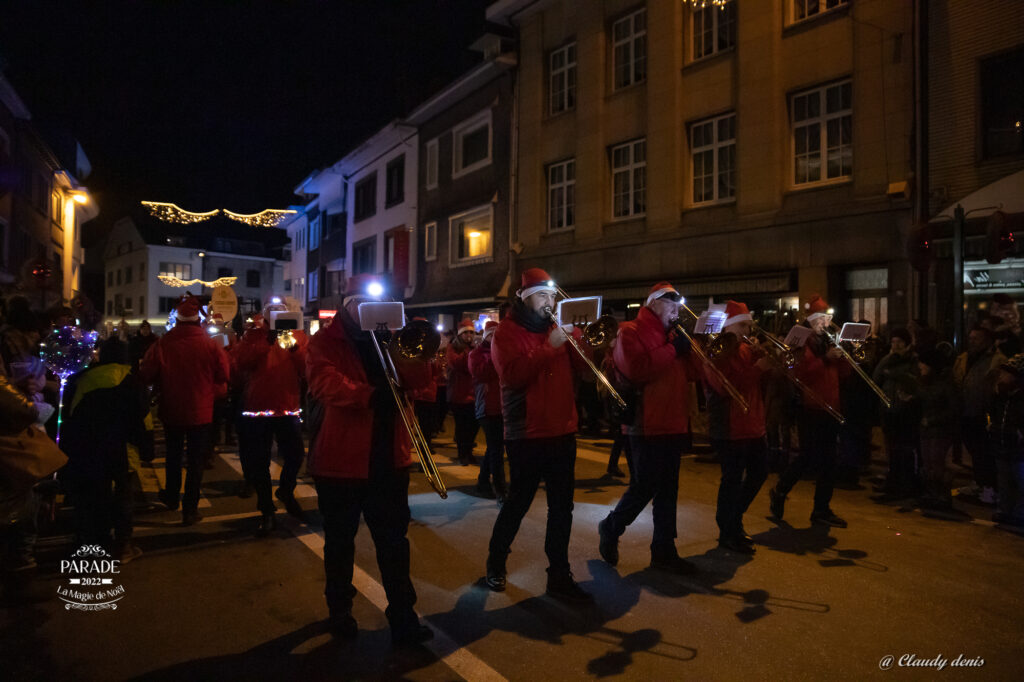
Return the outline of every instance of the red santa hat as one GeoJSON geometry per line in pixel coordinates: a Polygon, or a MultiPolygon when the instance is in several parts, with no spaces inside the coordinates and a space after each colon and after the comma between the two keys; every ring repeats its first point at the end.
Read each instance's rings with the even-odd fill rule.
{"type": "Polygon", "coordinates": [[[554,282],[550,277],[547,272],[539,268],[531,268],[524,271],[521,276],[521,287],[517,294],[523,301],[534,293],[545,291],[556,293],[557,289],[554,282]]]}
{"type": "Polygon", "coordinates": [[[829,306],[825,300],[815,293],[805,304],[806,321],[810,322],[820,317],[827,317],[831,318],[831,314],[829,311],[829,306]]]}
{"type": "Polygon", "coordinates": [[[190,294],[186,294],[179,302],[176,307],[176,320],[180,322],[197,322],[199,318],[200,305],[198,300],[190,294]]]}
{"type": "Polygon", "coordinates": [[[493,320],[488,320],[485,324],[483,331],[483,339],[485,340],[492,336],[494,332],[498,326],[497,322],[493,320]]]}
{"type": "Polygon", "coordinates": [[[346,285],[345,295],[343,301],[343,307],[347,305],[352,299],[359,298],[370,300],[379,300],[383,294],[384,290],[383,285],[377,277],[373,275],[364,273],[354,275],[348,278],[346,285]]]}
{"type": "Polygon", "coordinates": [[[668,296],[673,301],[678,302],[682,298],[676,289],[668,282],[662,281],[653,285],[650,290],[645,305],[649,305],[654,301],[660,298],[668,296]]]}
{"type": "Polygon", "coordinates": [[[461,320],[456,335],[460,335],[464,332],[470,332],[475,333],[476,329],[472,320],[468,318],[461,320]]]}
{"type": "Polygon", "coordinates": [[[744,321],[752,321],[752,317],[746,304],[742,302],[738,302],[731,300],[726,302],[726,319],[723,324],[723,328],[744,321]]]}

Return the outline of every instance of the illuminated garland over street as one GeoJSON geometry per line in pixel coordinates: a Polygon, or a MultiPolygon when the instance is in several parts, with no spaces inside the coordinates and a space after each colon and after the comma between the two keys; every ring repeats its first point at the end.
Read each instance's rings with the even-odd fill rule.
{"type": "Polygon", "coordinates": [[[186,281],[173,276],[163,275],[158,275],[158,279],[166,285],[173,287],[186,287],[197,283],[210,288],[233,285],[238,277],[223,277],[213,281],[205,281],[198,279],[194,279],[186,281]]]}
{"type": "Polygon", "coordinates": [[[146,206],[151,216],[166,222],[181,224],[192,224],[205,221],[223,212],[230,219],[257,227],[275,227],[297,211],[287,209],[267,209],[261,212],[253,214],[238,214],[226,209],[216,209],[212,211],[200,213],[187,211],[172,203],[143,201],[142,205],[146,206]]]}
{"type": "Polygon", "coordinates": [[[722,9],[731,0],[690,0],[691,6],[696,9],[701,9],[711,5],[722,9]]]}

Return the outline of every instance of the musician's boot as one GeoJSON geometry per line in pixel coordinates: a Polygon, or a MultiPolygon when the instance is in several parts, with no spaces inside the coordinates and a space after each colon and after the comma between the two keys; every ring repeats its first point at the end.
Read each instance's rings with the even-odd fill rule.
{"type": "Polygon", "coordinates": [[[680,557],[677,552],[674,546],[664,547],[657,547],[652,545],[652,557],[650,568],[680,575],[691,575],[697,572],[697,567],[692,563],[680,557]]]}
{"type": "Polygon", "coordinates": [[[593,604],[594,600],[592,595],[580,588],[569,571],[561,571],[553,572],[549,569],[546,592],[547,595],[564,602],[577,605],[586,605],[593,604]]]}
{"type": "Polygon", "coordinates": [[[786,496],[779,493],[773,488],[769,490],[770,508],[771,515],[776,519],[780,521],[783,519],[784,513],[784,507],[786,496]]]}
{"type": "Polygon", "coordinates": [[[486,565],[486,570],[485,583],[491,591],[500,592],[505,591],[506,585],[506,555],[499,558],[493,554],[489,554],[486,565]]]}
{"type": "Polygon", "coordinates": [[[353,639],[357,637],[358,633],[358,626],[356,621],[350,612],[331,613],[328,619],[328,627],[332,635],[341,639],[353,639]]]}
{"type": "Polygon", "coordinates": [[[823,524],[840,528],[846,528],[848,524],[845,520],[838,516],[830,509],[824,509],[826,510],[813,512],[810,518],[811,524],[823,524]]]}
{"type": "Polygon", "coordinates": [[[606,562],[612,566],[616,566],[619,559],[618,544],[618,540],[619,534],[615,532],[610,516],[598,523],[599,539],[599,552],[601,556],[606,562]]]}

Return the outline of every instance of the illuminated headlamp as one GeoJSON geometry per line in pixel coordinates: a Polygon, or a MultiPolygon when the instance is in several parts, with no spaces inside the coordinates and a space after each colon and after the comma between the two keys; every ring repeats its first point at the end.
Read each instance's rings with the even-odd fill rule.
{"type": "Polygon", "coordinates": [[[366,291],[369,296],[376,298],[378,298],[382,296],[384,292],[384,288],[380,283],[376,282],[372,282],[367,286],[366,291]]]}

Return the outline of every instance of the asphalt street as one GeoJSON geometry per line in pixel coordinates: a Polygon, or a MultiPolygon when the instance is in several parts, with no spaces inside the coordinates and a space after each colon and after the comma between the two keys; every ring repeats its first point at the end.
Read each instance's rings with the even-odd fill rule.
{"type": "MultiPolygon", "coordinates": [[[[0,608],[0,678],[52,680],[255,680],[406,679],[410,680],[741,679],[1020,679],[1024,604],[1024,537],[986,522],[990,509],[957,503],[966,513],[949,518],[928,518],[918,510],[871,501],[869,490],[837,491],[832,508],[850,522],[848,530],[809,525],[812,482],[799,482],[790,498],[784,523],[769,520],[767,491],[763,488],[745,520],[758,545],[752,559],[718,549],[714,516],[719,470],[708,455],[685,455],[680,476],[678,551],[700,568],[694,577],[667,575],[648,568],[651,521],[649,507],[621,538],[619,566],[611,567],[599,558],[597,524],[626,489],[624,481],[603,477],[610,441],[580,439],[571,556],[575,578],[597,598],[593,608],[570,608],[545,596],[544,495],[540,491],[509,556],[508,590],[498,595],[481,586],[487,542],[497,511],[496,502],[475,495],[476,468],[458,466],[450,440],[437,441],[438,463],[451,494],[443,501],[414,473],[411,494],[412,577],[419,596],[417,610],[437,636],[425,646],[395,651],[390,644],[373,544],[364,528],[357,538],[356,605],[360,636],[349,643],[331,639],[324,620],[322,537],[314,490],[308,481],[296,492],[311,521],[306,526],[279,512],[279,529],[270,538],[256,538],[255,498],[237,498],[240,470],[234,449],[222,448],[204,480],[201,524],[186,528],[154,499],[163,475],[159,460],[141,476],[150,507],[136,513],[136,540],[145,554],[122,568],[117,578],[125,590],[116,610],[78,611],[57,597],[29,606],[0,608]],[[985,662],[979,667],[952,666],[959,659],[985,662]]],[[[74,549],[70,537],[56,535],[40,539],[41,583],[55,594],[68,580],[57,567],[74,549]]]]}

